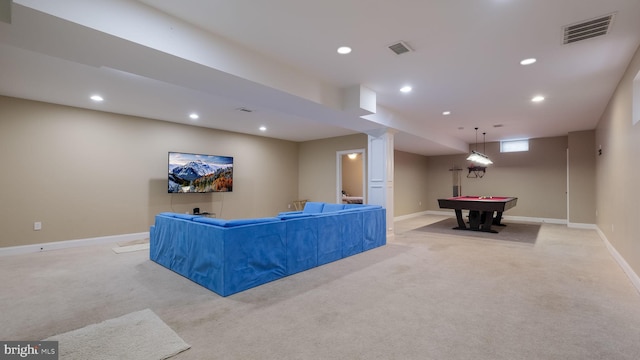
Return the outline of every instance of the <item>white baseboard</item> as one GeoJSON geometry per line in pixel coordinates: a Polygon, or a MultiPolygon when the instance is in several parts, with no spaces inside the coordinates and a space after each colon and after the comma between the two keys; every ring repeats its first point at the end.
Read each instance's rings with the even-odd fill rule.
{"type": "Polygon", "coordinates": [[[515,216],[503,215],[503,219],[506,220],[510,220],[526,222],[541,223],[547,223],[554,224],[567,225],[567,220],[565,219],[544,218],[538,217],[531,217],[515,216]]]}
{"type": "Polygon", "coordinates": [[[596,224],[580,223],[569,223],[566,225],[570,228],[587,229],[594,230],[598,230],[598,228],[596,224]]]}
{"type": "Polygon", "coordinates": [[[605,244],[610,253],[614,259],[619,265],[625,273],[637,291],[640,293],[640,278],[629,265],[626,261],[613,246],[608,240],[605,234],[601,230],[600,228],[596,226],[597,232],[605,244]]]}
{"type": "Polygon", "coordinates": [[[55,250],[76,247],[93,245],[119,242],[126,241],[141,240],[149,238],[149,232],[143,232],[139,233],[126,234],[82,239],[36,244],[8,247],[0,248],[0,256],[6,256],[55,250]]]}

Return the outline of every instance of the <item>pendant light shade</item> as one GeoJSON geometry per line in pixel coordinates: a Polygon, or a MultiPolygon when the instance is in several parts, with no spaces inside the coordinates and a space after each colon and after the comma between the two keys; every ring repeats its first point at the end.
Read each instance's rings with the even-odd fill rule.
{"type": "MultiPolygon", "coordinates": [[[[469,172],[467,176],[469,178],[482,178],[486,171],[486,166],[493,164],[487,155],[477,151],[477,133],[478,129],[476,126],[476,143],[475,148],[467,158],[467,160],[473,162],[468,168],[469,172]]],[[[484,144],[486,152],[486,141],[484,144]]],[[[486,133],[483,133],[483,136],[486,136],[486,133]]]]}

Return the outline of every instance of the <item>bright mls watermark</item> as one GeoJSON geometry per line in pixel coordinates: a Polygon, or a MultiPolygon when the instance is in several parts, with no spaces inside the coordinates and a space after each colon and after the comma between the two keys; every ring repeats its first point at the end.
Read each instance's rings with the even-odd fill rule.
{"type": "Polygon", "coordinates": [[[19,359],[55,360],[59,360],[58,353],[58,341],[0,341],[0,360],[19,359]]]}

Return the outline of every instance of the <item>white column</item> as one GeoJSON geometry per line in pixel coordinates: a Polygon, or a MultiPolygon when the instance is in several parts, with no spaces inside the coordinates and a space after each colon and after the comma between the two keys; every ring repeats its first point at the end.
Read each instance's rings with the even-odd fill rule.
{"type": "Polygon", "coordinates": [[[394,192],[394,131],[389,129],[381,129],[368,132],[368,191],[367,197],[369,204],[380,205],[386,208],[387,235],[393,235],[394,217],[394,200],[393,196],[394,192]]]}

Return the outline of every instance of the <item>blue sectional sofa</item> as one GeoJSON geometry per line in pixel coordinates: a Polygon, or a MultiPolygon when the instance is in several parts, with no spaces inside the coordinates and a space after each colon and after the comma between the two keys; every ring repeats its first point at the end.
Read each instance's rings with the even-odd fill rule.
{"type": "Polygon", "coordinates": [[[307,202],[303,211],[284,212],[275,217],[227,220],[184,214],[166,212],[156,215],[155,222],[150,229],[150,259],[159,264],[223,296],[227,296],[286,276],[366,251],[386,244],[386,210],[379,206],[355,204],[334,204],[314,202],[307,202]]]}

